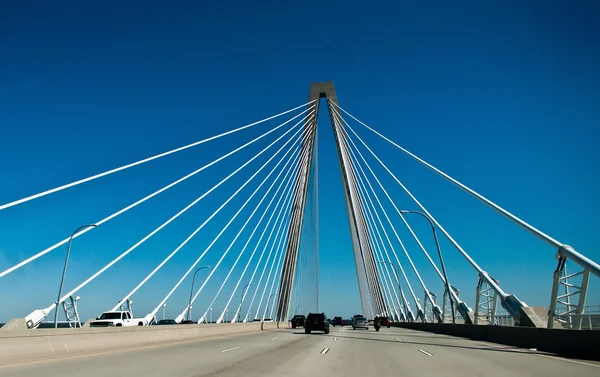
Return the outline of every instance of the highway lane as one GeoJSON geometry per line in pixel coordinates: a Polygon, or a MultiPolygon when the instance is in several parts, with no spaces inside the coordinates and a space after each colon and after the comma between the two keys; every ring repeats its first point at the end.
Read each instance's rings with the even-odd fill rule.
{"type": "Polygon", "coordinates": [[[283,329],[227,338],[183,342],[92,354],[85,354],[29,361],[7,366],[0,365],[0,376],[89,376],[93,377],[110,375],[151,377],[156,376],[178,377],[183,376],[336,376],[427,376],[431,375],[450,376],[565,376],[600,376],[600,363],[583,362],[542,355],[532,351],[404,329],[384,328],[379,332],[332,327],[330,334],[305,335],[302,330],[283,329]]]}

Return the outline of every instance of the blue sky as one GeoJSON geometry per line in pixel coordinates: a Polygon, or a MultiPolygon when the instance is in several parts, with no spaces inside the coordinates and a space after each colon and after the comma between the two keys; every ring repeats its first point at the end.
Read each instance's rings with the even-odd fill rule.
{"type": "MultiPolygon", "coordinates": [[[[232,3],[141,2],[76,2],[3,4],[0,22],[0,204],[198,140],[255,121],[306,102],[310,81],[334,80],[341,106],[389,137],[536,226],[593,259],[600,260],[596,239],[600,201],[597,197],[600,88],[599,6],[591,1],[571,5],[560,2],[466,2],[461,5],[433,1],[426,4],[323,2],[312,6],[306,2],[232,3]]],[[[500,281],[503,288],[530,304],[548,306],[552,273],[555,267],[554,250],[523,231],[358,126],[350,123],[483,268],[500,281]]],[[[270,122],[259,128],[0,212],[0,271],[65,237],[80,224],[95,221],[157,189],[277,124],[270,122]]],[[[320,307],[331,315],[352,315],[360,306],[337,157],[329,120],[323,111],[319,120],[320,307]]],[[[222,178],[260,148],[238,156],[76,240],[65,287],[73,287],[222,178]]],[[[111,307],[243,182],[240,176],[212,198],[178,220],[81,292],[82,317],[91,317],[111,307]]],[[[0,321],[47,306],[55,299],[64,253],[63,247],[0,280],[1,297],[12,304],[0,306],[0,321]]],[[[133,298],[139,313],[153,307],[226,220],[226,216],[212,225],[133,298]]],[[[448,242],[441,242],[451,280],[472,307],[477,275],[448,242]]],[[[430,288],[440,293],[441,284],[406,233],[409,250],[430,288]]],[[[372,164],[401,207],[416,208],[373,160],[372,164]]],[[[168,304],[168,315],[175,316],[186,302],[187,284],[168,304]]],[[[410,219],[428,249],[433,250],[430,234],[419,218],[410,219]]],[[[198,298],[202,304],[211,299],[219,284],[213,284],[198,298]]],[[[589,304],[600,303],[597,289],[589,296],[589,304]]],[[[411,281],[420,298],[422,292],[413,276],[411,281]]],[[[240,201],[225,212],[230,216],[240,201]]]]}

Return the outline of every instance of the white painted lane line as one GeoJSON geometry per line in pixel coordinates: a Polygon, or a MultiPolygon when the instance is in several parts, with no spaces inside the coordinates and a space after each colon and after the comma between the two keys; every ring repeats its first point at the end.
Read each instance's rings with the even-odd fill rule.
{"type": "Polygon", "coordinates": [[[332,339],[334,340],[334,341],[339,339],[336,337],[332,339]]]}
{"type": "Polygon", "coordinates": [[[401,342],[402,340],[398,338],[394,338],[398,341],[401,342]]]}
{"type": "Polygon", "coordinates": [[[324,348],[320,353],[320,354],[324,354],[328,353],[329,349],[330,348],[324,348]]]}
{"type": "Polygon", "coordinates": [[[386,331],[385,335],[389,335],[386,331]]]}
{"type": "Polygon", "coordinates": [[[274,337],[276,338],[272,338],[272,340],[275,340],[280,338],[278,337],[274,337]]]}
{"type": "Polygon", "coordinates": [[[432,356],[434,355],[424,350],[420,349],[419,350],[420,352],[428,356],[432,356]]]}
{"type": "Polygon", "coordinates": [[[223,353],[232,351],[242,348],[240,347],[235,347],[233,348],[220,351],[223,353]]]}

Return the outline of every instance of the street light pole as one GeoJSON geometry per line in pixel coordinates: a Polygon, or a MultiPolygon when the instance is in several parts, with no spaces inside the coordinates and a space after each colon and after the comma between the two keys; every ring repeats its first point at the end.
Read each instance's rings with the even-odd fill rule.
{"type": "Polygon", "coordinates": [[[406,315],[408,320],[409,319],[410,319],[408,314],[409,312],[404,296],[400,281],[400,277],[399,272],[397,266],[392,263],[388,261],[378,261],[378,263],[391,265],[395,271],[397,280],[398,286],[405,310],[406,315]]]}
{"type": "Polygon", "coordinates": [[[451,294],[450,288],[450,284],[448,280],[444,263],[438,239],[433,221],[429,215],[419,211],[411,210],[400,210],[400,214],[409,214],[411,213],[420,215],[426,219],[430,224],[432,231],[441,265],[442,271],[444,277],[445,283],[445,288],[447,296],[450,302],[453,323],[455,324],[456,322],[454,310],[454,305],[451,294]]]}
{"type": "Polygon", "coordinates": [[[96,227],[96,224],[86,224],[76,229],[72,234],[69,240],[68,247],[65,259],[61,281],[59,289],[58,296],[56,303],[55,311],[54,324],[54,328],[57,328],[58,313],[61,295],[65,277],[66,275],[66,271],[70,254],[70,251],[73,238],[79,231],[85,228],[92,227],[96,227]]]}
{"type": "Polygon", "coordinates": [[[205,269],[205,268],[210,269],[210,266],[204,266],[200,267],[194,272],[192,284],[190,294],[188,305],[188,314],[187,319],[190,320],[191,318],[192,305],[191,304],[193,292],[195,281],[196,275],[200,270],[205,269]]]}
{"type": "Polygon", "coordinates": [[[162,317],[163,321],[165,319],[165,315],[166,303],[164,303],[162,307],[162,317]]]}
{"type": "Polygon", "coordinates": [[[253,283],[249,283],[242,289],[242,293],[240,303],[240,307],[238,313],[238,322],[240,322],[241,318],[242,307],[244,298],[245,290],[250,286],[254,286],[254,284],[253,283]]]}

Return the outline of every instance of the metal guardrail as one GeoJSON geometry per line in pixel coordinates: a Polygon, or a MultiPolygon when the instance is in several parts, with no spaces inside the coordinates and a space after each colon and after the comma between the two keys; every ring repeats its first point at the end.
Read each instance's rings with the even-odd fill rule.
{"type": "MultiPolygon", "coordinates": [[[[562,327],[568,329],[578,329],[576,319],[581,318],[581,330],[600,330],[600,305],[584,306],[583,314],[570,314],[558,315],[554,317],[555,321],[561,324],[562,327]]],[[[499,326],[514,326],[514,320],[507,312],[501,311],[496,314],[495,319],[495,324],[499,326]]]]}

